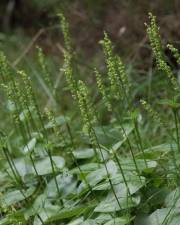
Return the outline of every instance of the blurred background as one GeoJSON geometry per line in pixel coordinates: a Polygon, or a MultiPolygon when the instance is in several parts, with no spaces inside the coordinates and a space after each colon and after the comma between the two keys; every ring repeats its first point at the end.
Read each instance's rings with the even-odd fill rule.
{"type": "Polygon", "coordinates": [[[85,60],[91,62],[99,59],[100,49],[98,42],[103,36],[103,30],[108,32],[116,47],[116,51],[129,62],[137,64],[144,69],[143,65],[149,66],[146,62],[149,61],[150,52],[148,50],[144,24],[147,20],[147,15],[149,11],[157,15],[161,28],[161,33],[164,40],[178,44],[180,37],[180,0],[158,0],[154,1],[142,0],[64,0],[0,0],[0,46],[16,65],[26,56],[32,53],[36,45],[40,45],[44,50],[46,54],[60,57],[62,54],[61,49],[63,45],[59,23],[59,19],[57,15],[62,10],[69,21],[75,48],[85,60]]]}
{"type": "MultiPolygon", "coordinates": [[[[70,114],[75,113],[71,98],[67,91],[65,81],[63,74],[61,70],[63,63],[63,38],[60,26],[59,12],[63,12],[69,22],[74,48],[77,54],[76,76],[90,84],[93,99],[97,100],[98,93],[95,83],[94,67],[97,67],[104,75],[106,71],[103,53],[99,42],[103,37],[103,32],[106,31],[114,44],[115,50],[122,58],[125,63],[133,88],[132,98],[135,104],[139,104],[139,99],[143,98],[153,105],[158,104],[158,98],[169,96],[169,82],[164,75],[155,69],[152,53],[147,37],[144,23],[148,21],[148,12],[152,12],[157,18],[164,45],[168,42],[173,44],[180,50],[180,0],[158,0],[154,1],[144,0],[0,0],[0,48],[7,56],[12,67],[16,69],[24,69],[32,78],[39,102],[42,106],[53,105],[53,100],[51,92],[43,80],[42,75],[41,68],[38,63],[36,46],[40,46],[45,54],[48,65],[49,72],[55,87],[59,108],[69,112],[70,114]]],[[[165,49],[168,58],[176,75],[178,68],[171,56],[165,49]]],[[[6,103],[3,103],[0,116],[2,122],[6,114],[6,103]]],[[[147,125],[147,130],[152,131],[147,125]]]]}

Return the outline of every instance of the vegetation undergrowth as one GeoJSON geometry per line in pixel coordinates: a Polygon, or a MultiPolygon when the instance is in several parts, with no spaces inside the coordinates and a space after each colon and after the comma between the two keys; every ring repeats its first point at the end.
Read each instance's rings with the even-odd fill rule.
{"type": "MultiPolygon", "coordinates": [[[[64,38],[64,63],[60,71],[65,77],[67,85],[59,102],[59,90],[51,74],[44,54],[41,48],[37,47],[37,62],[41,70],[41,79],[51,101],[47,104],[40,103],[32,78],[26,71],[17,70],[11,66],[3,52],[0,53],[1,90],[5,100],[6,124],[0,132],[0,225],[17,224],[28,224],[39,225],[43,224],[96,225],[104,224],[109,225],[178,225],[180,218],[180,205],[179,171],[180,167],[179,112],[179,84],[176,75],[167,61],[155,17],[149,13],[149,22],[146,26],[147,32],[156,63],[158,73],[163,74],[168,83],[168,90],[164,90],[165,94],[153,104],[146,99],[137,100],[134,95],[134,81],[120,57],[114,53],[113,44],[105,31],[104,38],[100,43],[104,54],[106,66],[106,73],[94,67],[93,76],[93,83],[86,85],[90,81],[84,76],[79,76],[79,70],[77,64],[78,55],[74,51],[68,24],[64,16],[60,14],[61,27],[64,38]],[[72,113],[67,113],[61,105],[70,92],[72,96],[72,113]],[[156,136],[161,136],[162,131],[166,142],[155,144],[156,136]],[[146,124],[150,124],[149,131],[145,132],[146,124]],[[155,125],[156,133],[152,132],[155,125]]],[[[166,45],[180,64],[180,53],[172,44],[166,45]]]]}

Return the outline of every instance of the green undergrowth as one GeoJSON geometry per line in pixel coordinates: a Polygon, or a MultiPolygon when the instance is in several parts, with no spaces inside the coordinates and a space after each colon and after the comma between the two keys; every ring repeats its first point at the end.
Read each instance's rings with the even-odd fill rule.
{"type": "MultiPolygon", "coordinates": [[[[77,63],[79,58],[73,47],[68,24],[64,16],[60,13],[61,28],[64,38],[64,62],[57,77],[53,74],[53,66],[49,64],[41,48],[37,47],[37,52],[35,60],[38,69],[35,77],[31,70],[25,71],[13,67],[2,51],[0,55],[0,64],[2,107],[3,116],[1,120],[0,143],[0,225],[21,225],[31,224],[35,225],[48,224],[89,225],[178,225],[180,218],[180,188],[179,183],[180,151],[179,128],[179,86],[176,76],[167,62],[164,54],[158,27],[154,16],[149,13],[149,22],[146,26],[147,33],[156,63],[156,75],[165,80],[161,83],[157,80],[158,85],[153,86],[157,79],[141,83],[134,79],[120,57],[113,52],[113,45],[107,33],[104,33],[104,39],[100,41],[106,65],[106,71],[95,68],[91,72],[84,74],[80,71],[77,63]],[[149,93],[156,88],[158,94],[148,95],[143,98],[141,92],[149,93]],[[38,80],[37,84],[34,80],[38,80]]],[[[179,64],[180,54],[172,45],[167,45],[179,64]]]]}

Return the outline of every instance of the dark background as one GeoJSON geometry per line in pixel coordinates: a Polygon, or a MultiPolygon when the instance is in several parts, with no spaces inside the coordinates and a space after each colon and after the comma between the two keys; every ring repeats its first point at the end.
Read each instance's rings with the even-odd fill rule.
{"type": "Polygon", "coordinates": [[[114,42],[116,47],[116,50],[129,61],[132,62],[140,63],[142,58],[148,61],[149,56],[148,48],[145,47],[147,42],[144,23],[147,19],[148,12],[152,12],[156,16],[161,27],[161,33],[164,41],[173,42],[178,48],[180,37],[180,0],[157,0],[155,1],[143,0],[61,0],[1,0],[0,7],[0,32],[8,38],[14,35],[21,38],[17,38],[21,44],[25,43],[22,49],[26,48],[26,46],[35,36],[35,40],[32,47],[36,44],[40,45],[44,49],[47,54],[52,54],[56,55],[59,51],[56,44],[59,43],[63,45],[62,40],[62,35],[59,26],[59,19],[57,15],[62,10],[69,21],[74,43],[76,49],[83,53],[83,55],[89,59],[97,55],[99,48],[98,42],[103,36],[103,30],[107,31],[114,42]],[[42,29],[46,28],[41,34],[37,33],[42,29]]]}

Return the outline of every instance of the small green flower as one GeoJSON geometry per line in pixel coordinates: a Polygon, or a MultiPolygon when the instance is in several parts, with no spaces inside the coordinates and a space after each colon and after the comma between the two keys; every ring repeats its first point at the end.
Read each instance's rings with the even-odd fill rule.
{"type": "Polygon", "coordinates": [[[70,53],[66,52],[64,54],[64,68],[63,68],[66,79],[68,86],[69,89],[71,93],[73,98],[76,100],[77,98],[77,83],[75,79],[73,74],[72,63],[72,57],[70,53]]]}
{"type": "Polygon", "coordinates": [[[69,54],[72,50],[71,43],[72,43],[71,41],[69,29],[69,25],[64,15],[62,14],[64,13],[60,13],[59,16],[61,21],[60,22],[63,35],[64,39],[65,47],[67,52],[68,50],[69,54]]]}
{"type": "Polygon", "coordinates": [[[9,76],[10,78],[10,67],[9,67],[7,59],[3,52],[0,52],[0,75],[2,78],[3,82],[8,81],[10,81],[9,76]]]}
{"type": "Polygon", "coordinates": [[[127,94],[129,91],[129,86],[128,75],[127,75],[125,67],[121,60],[119,56],[115,55],[113,52],[113,46],[107,34],[107,33],[104,34],[104,38],[100,43],[102,44],[106,62],[108,78],[110,82],[110,86],[111,94],[110,92],[111,97],[112,97],[118,100],[122,99],[127,96],[127,94]]]}
{"type": "Polygon", "coordinates": [[[101,74],[99,73],[97,69],[95,69],[96,79],[98,88],[100,93],[101,93],[103,101],[108,110],[108,111],[112,111],[112,108],[110,100],[108,95],[107,95],[105,86],[103,82],[101,74]]]}
{"type": "Polygon", "coordinates": [[[52,127],[53,130],[55,135],[57,136],[55,137],[61,138],[61,134],[60,129],[59,129],[54,115],[53,111],[52,111],[47,108],[45,108],[45,113],[49,121],[50,122],[51,122],[53,126],[52,127]]]}
{"type": "Polygon", "coordinates": [[[173,87],[176,91],[179,90],[179,86],[172,71],[170,67],[165,60],[163,49],[161,41],[160,33],[159,32],[159,28],[156,23],[156,17],[149,13],[150,24],[146,24],[148,37],[149,37],[151,47],[154,54],[156,60],[157,68],[161,71],[165,73],[170,80],[173,86],[173,87]]]}
{"type": "Polygon", "coordinates": [[[26,99],[27,103],[31,106],[33,106],[34,102],[34,95],[32,86],[31,79],[25,72],[26,71],[21,71],[23,70],[19,71],[18,70],[18,74],[22,80],[25,90],[26,94],[26,99]]]}
{"type": "Polygon", "coordinates": [[[159,27],[157,25],[156,21],[156,17],[151,14],[153,13],[149,13],[150,24],[144,24],[146,25],[146,29],[150,42],[153,52],[157,61],[157,63],[160,61],[164,60],[163,50],[162,46],[161,39],[159,31],[159,27]]]}
{"type": "Polygon", "coordinates": [[[78,103],[81,114],[81,116],[83,120],[84,129],[83,130],[88,133],[91,133],[92,131],[93,125],[94,125],[96,121],[95,112],[93,108],[92,104],[90,100],[88,90],[86,86],[83,81],[79,81],[78,84],[78,90],[77,95],[78,99],[78,103]]]}
{"type": "Polygon", "coordinates": [[[100,43],[102,44],[105,57],[108,73],[108,77],[110,82],[111,92],[112,92],[111,95],[117,99],[121,98],[120,97],[119,86],[119,80],[116,68],[116,58],[113,54],[113,47],[111,42],[107,34],[108,33],[104,33],[104,38],[100,43]]]}
{"type": "Polygon", "coordinates": [[[161,125],[161,118],[160,118],[158,113],[153,109],[151,105],[146,102],[146,101],[141,99],[140,102],[145,110],[148,112],[153,119],[155,121],[160,123],[161,125]]]}
{"type": "Polygon", "coordinates": [[[42,74],[44,77],[44,79],[49,88],[53,88],[53,85],[51,79],[50,74],[48,70],[47,65],[45,58],[45,56],[41,48],[39,47],[37,47],[38,55],[38,60],[42,73],[42,74]]]}
{"type": "Polygon", "coordinates": [[[178,64],[180,64],[180,54],[178,50],[178,49],[175,48],[172,44],[168,44],[167,47],[173,54],[174,58],[176,59],[178,64]]]}
{"type": "Polygon", "coordinates": [[[120,57],[117,56],[116,58],[117,64],[117,70],[119,77],[122,88],[125,93],[123,94],[127,95],[130,89],[130,85],[127,72],[126,73],[126,69],[120,57]]]}

